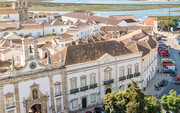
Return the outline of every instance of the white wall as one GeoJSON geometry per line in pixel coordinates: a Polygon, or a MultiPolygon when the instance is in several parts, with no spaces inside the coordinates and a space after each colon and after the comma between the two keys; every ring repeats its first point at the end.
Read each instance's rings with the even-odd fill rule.
{"type": "Polygon", "coordinates": [[[61,34],[65,32],[66,32],[66,30],[71,26],[67,25],[59,25],[57,26],[45,26],[44,29],[44,35],[50,34],[53,33],[57,34],[61,34]],[[53,28],[54,30],[56,32],[53,32],[53,28]],[[61,32],[61,30],[62,30],[62,31],[61,32]]]}
{"type": "Polygon", "coordinates": [[[1,53],[1,58],[4,62],[5,61],[12,59],[13,56],[15,60],[16,61],[20,61],[20,58],[23,53],[23,51],[19,50],[14,50],[14,49],[4,54],[1,53]]]}
{"type": "Polygon", "coordinates": [[[33,80],[32,80],[21,82],[18,84],[19,89],[19,93],[20,103],[21,113],[25,113],[25,109],[22,102],[23,102],[23,98],[27,99],[29,97],[30,93],[30,88],[34,83],[39,84],[39,90],[40,90],[42,94],[46,95],[46,92],[49,96],[48,102],[48,106],[49,108],[51,104],[50,99],[51,98],[50,95],[49,81],[48,77],[43,77],[45,78],[41,78],[33,80]]]}
{"type": "MultiPolygon", "coordinates": [[[[103,71],[107,68],[111,68],[111,79],[114,79],[114,83],[110,84],[110,87],[112,91],[119,91],[118,87],[122,85],[127,86],[131,81],[130,79],[122,81],[119,81],[119,69],[121,66],[125,66],[126,68],[128,65],[132,65],[132,71],[133,75],[135,70],[134,67],[134,66],[137,62],[139,65],[139,72],[141,72],[141,61],[142,63],[141,53],[137,53],[135,54],[127,55],[116,57],[106,54],[99,59],[99,60],[91,62],[78,64],[69,66],[67,66],[66,75],[67,73],[68,89],[68,102],[69,108],[70,110],[74,110],[81,109],[82,105],[82,97],[87,96],[87,107],[92,105],[93,104],[101,103],[105,95],[105,90],[109,87],[107,87],[103,84],[105,80],[104,78],[105,72],[103,71]],[[80,88],[81,86],[81,80],[80,82],[81,76],[86,75],[86,85],[90,86],[90,80],[89,75],[93,73],[96,74],[96,82],[98,83],[98,87],[94,89],[89,89],[84,92],[85,91],[81,91],[75,94],[70,94],[71,86],[70,80],[75,77],[77,78],[77,88],[80,88]],[[71,100],[78,98],[78,108],[74,109],[72,109],[72,105],[71,100]],[[96,99],[97,100],[96,103],[91,103],[90,99],[90,95],[92,94],[97,94],[96,99]],[[100,91],[100,96],[99,94],[100,91]],[[80,104],[80,108],[79,106],[80,104]]],[[[137,81],[141,81],[141,77],[134,77],[133,80],[137,81]]],[[[127,68],[125,70],[125,76],[127,76],[127,68]]]]}

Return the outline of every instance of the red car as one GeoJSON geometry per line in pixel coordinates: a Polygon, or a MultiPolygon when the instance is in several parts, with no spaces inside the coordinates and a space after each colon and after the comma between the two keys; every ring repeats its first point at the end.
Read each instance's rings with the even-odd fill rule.
{"type": "Polygon", "coordinates": [[[180,75],[179,73],[176,77],[175,84],[180,84],[180,75]]]}

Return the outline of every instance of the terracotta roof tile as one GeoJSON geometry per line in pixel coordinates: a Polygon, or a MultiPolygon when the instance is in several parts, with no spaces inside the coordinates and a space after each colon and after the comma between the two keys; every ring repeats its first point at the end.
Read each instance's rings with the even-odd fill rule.
{"type": "Polygon", "coordinates": [[[52,26],[63,25],[65,24],[63,23],[57,19],[55,20],[51,23],[52,26]]]}
{"type": "Polygon", "coordinates": [[[130,19],[138,20],[137,19],[135,15],[113,15],[108,17],[112,18],[117,19],[119,20],[130,19]]]}
{"type": "Polygon", "coordinates": [[[78,19],[85,20],[89,19],[93,21],[102,23],[116,26],[121,22],[123,21],[121,20],[120,20],[104,17],[94,16],[90,16],[78,13],[73,13],[71,12],[69,13],[61,15],[64,16],[78,19]]]}
{"type": "Polygon", "coordinates": [[[107,53],[113,56],[118,56],[132,53],[132,52],[121,44],[116,41],[104,41],[106,42],[102,42],[87,44],[73,46],[69,46],[65,49],[64,50],[57,53],[51,56],[51,61],[54,63],[56,63],[60,61],[60,53],[62,52],[64,56],[65,57],[63,57],[65,61],[65,65],[71,65],[80,63],[84,63],[86,62],[98,60],[100,58],[105,54],[107,53]]]}
{"type": "Polygon", "coordinates": [[[145,25],[152,25],[153,27],[154,23],[154,20],[157,20],[157,18],[149,17],[147,18],[141,22],[145,25]]]}

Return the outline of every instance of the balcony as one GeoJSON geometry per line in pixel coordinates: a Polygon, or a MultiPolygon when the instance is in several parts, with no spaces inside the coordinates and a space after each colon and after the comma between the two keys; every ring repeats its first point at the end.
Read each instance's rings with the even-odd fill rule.
{"type": "Polygon", "coordinates": [[[90,89],[95,88],[97,87],[97,83],[90,85],[90,89]]]}
{"type": "Polygon", "coordinates": [[[104,85],[105,85],[109,84],[114,83],[114,79],[112,79],[110,80],[104,81],[104,85]]]}
{"type": "Polygon", "coordinates": [[[60,92],[55,92],[55,97],[60,96],[63,94],[60,92]]]}
{"type": "Polygon", "coordinates": [[[127,79],[133,78],[133,74],[129,74],[128,76],[127,74],[127,79]]]}
{"type": "Polygon", "coordinates": [[[83,86],[85,87],[81,87],[80,90],[81,91],[83,91],[88,90],[88,86],[83,86]]]}
{"type": "Polygon", "coordinates": [[[136,77],[140,76],[140,72],[136,73],[135,72],[134,77],[136,77]]]}
{"type": "Polygon", "coordinates": [[[16,108],[15,107],[15,102],[14,102],[10,104],[6,104],[6,109],[16,108]]]}
{"type": "Polygon", "coordinates": [[[71,94],[79,92],[79,88],[74,89],[70,90],[70,92],[71,94]]]}
{"type": "Polygon", "coordinates": [[[119,77],[119,81],[122,81],[126,79],[126,76],[122,76],[124,77],[119,77]]]}

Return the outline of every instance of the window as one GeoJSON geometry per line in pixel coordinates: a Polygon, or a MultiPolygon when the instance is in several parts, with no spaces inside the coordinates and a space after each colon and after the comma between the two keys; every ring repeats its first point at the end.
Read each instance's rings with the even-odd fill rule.
{"type": "Polygon", "coordinates": [[[55,29],[52,29],[52,32],[55,32],[55,29]]]}
{"type": "Polygon", "coordinates": [[[96,82],[96,75],[95,74],[91,74],[90,77],[90,85],[97,83],[96,82]]]}
{"type": "Polygon", "coordinates": [[[96,101],[96,94],[92,94],[91,97],[91,103],[97,102],[96,101]]]}
{"type": "Polygon", "coordinates": [[[63,28],[61,28],[61,32],[63,32],[63,28]]]}
{"type": "Polygon", "coordinates": [[[81,78],[81,87],[86,86],[86,77],[84,76],[82,77],[81,78]]]}
{"type": "Polygon", "coordinates": [[[59,99],[56,99],[56,105],[59,107],[61,104],[61,98],[57,98],[59,99]]]}
{"type": "Polygon", "coordinates": [[[73,109],[78,107],[78,100],[76,99],[75,98],[72,102],[72,107],[73,109]]]}
{"type": "Polygon", "coordinates": [[[107,80],[111,80],[110,79],[111,72],[109,71],[110,72],[105,72],[105,81],[107,80]]]}
{"type": "Polygon", "coordinates": [[[10,110],[12,111],[8,111],[7,113],[14,113],[14,110],[10,110]]]}
{"type": "Polygon", "coordinates": [[[73,89],[77,88],[77,82],[76,84],[77,79],[76,78],[72,78],[74,79],[71,79],[71,89],[73,89]]]}
{"type": "Polygon", "coordinates": [[[57,98],[56,100],[56,104],[57,112],[61,111],[61,98],[57,98]]]}
{"type": "Polygon", "coordinates": [[[132,67],[130,66],[128,66],[128,75],[132,74],[132,67]]]}
{"type": "Polygon", "coordinates": [[[125,76],[125,72],[124,67],[120,67],[120,77],[121,77],[125,76]]]}
{"type": "Polygon", "coordinates": [[[7,97],[6,100],[7,107],[9,107],[13,106],[13,96],[9,96],[11,97],[7,97]]]}
{"type": "Polygon", "coordinates": [[[139,71],[139,64],[135,64],[135,73],[138,73],[139,71]]]}
{"type": "Polygon", "coordinates": [[[55,85],[55,95],[57,96],[61,94],[61,85],[62,84],[58,83],[56,84],[55,85]]]}
{"type": "Polygon", "coordinates": [[[37,32],[37,37],[40,37],[40,32],[37,32]]]}

